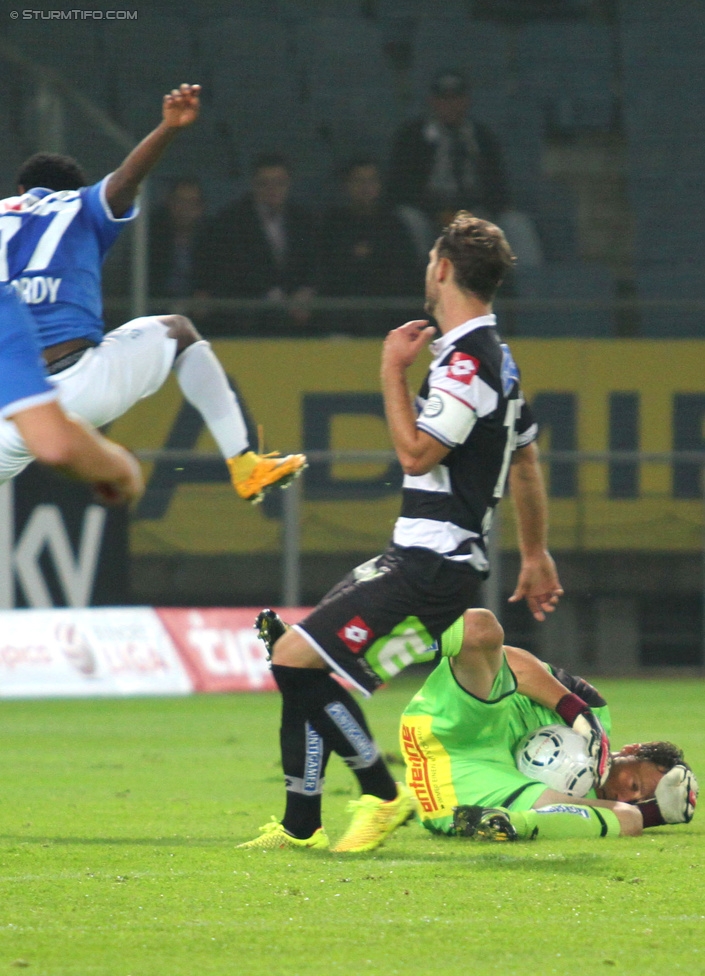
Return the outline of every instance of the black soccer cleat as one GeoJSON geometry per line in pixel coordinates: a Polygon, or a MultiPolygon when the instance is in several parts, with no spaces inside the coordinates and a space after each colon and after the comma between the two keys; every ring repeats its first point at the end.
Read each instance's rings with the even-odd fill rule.
{"type": "Polygon", "coordinates": [[[275,611],[268,609],[264,609],[258,614],[253,628],[258,632],[258,636],[266,646],[268,657],[271,658],[274,645],[279,638],[288,630],[286,625],[275,611]]]}
{"type": "Polygon", "coordinates": [[[482,841],[507,842],[513,842],[518,840],[518,834],[511,822],[508,811],[500,808],[487,808],[479,806],[467,805],[454,807],[454,817],[453,826],[455,835],[482,841]]]}

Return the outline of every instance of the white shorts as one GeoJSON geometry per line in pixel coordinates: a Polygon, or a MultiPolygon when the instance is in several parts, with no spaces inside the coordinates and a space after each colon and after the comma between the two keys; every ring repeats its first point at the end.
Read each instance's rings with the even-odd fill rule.
{"type": "MultiPolygon", "coordinates": [[[[176,339],[169,338],[164,324],[154,317],[139,317],[106,334],[101,344],[86,351],[78,362],[48,379],[57,389],[60,402],[66,412],[80,417],[99,428],[121,416],[139,400],[156,392],[164,383],[174,362],[177,344],[176,339]]],[[[16,477],[33,459],[12,421],[0,420],[0,483],[16,477]]]]}

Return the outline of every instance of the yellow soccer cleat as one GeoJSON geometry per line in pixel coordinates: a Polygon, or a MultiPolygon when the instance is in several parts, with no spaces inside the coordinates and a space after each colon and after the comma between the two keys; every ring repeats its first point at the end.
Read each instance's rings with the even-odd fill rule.
{"type": "Polygon", "coordinates": [[[404,785],[397,783],[397,799],[390,801],[384,801],[372,795],[362,795],[359,800],[351,801],[348,808],[353,812],[353,818],[347,831],[332,849],[333,852],[346,852],[350,853],[370,851],[381,845],[384,841],[395,829],[414,817],[416,810],[416,802],[404,785]]]}
{"type": "Polygon", "coordinates": [[[273,486],[285,487],[307,467],[306,455],[298,454],[282,456],[275,452],[270,454],[260,454],[249,451],[243,454],[227,459],[232,485],[240,497],[255,504],[261,502],[266,491],[273,486]]]}
{"type": "Polygon", "coordinates": [[[323,827],[318,828],[309,838],[303,839],[296,838],[287,832],[279,821],[272,817],[271,821],[260,828],[260,836],[248,842],[237,845],[236,849],[249,849],[270,850],[294,848],[299,849],[312,849],[323,850],[329,848],[329,839],[323,827]]]}

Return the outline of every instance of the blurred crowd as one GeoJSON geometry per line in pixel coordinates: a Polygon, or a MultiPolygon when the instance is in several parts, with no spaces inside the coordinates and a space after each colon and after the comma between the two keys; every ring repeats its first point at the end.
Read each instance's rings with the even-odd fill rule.
{"type": "MultiPolygon", "coordinates": [[[[297,203],[296,176],[284,152],[264,154],[254,159],[246,192],[214,213],[207,213],[202,184],[187,176],[174,182],[150,219],[150,296],[164,298],[260,299],[271,302],[272,314],[268,323],[305,328],[311,317],[312,298],[418,297],[421,303],[427,254],[440,230],[458,209],[467,209],[502,226],[522,266],[533,267],[542,263],[541,245],[530,215],[514,209],[500,143],[491,131],[473,118],[471,93],[465,77],[450,69],[431,79],[426,113],[403,124],[393,136],[388,160],[362,155],[345,161],[337,175],[337,198],[318,210],[297,203]]],[[[208,325],[215,334],[245,334],[261,331],[265,317],[260,309],[251,312],[209,312],[208,325]]],[[[398,314],[371,310],[363,316],[339,308],[335,316],[337,329],[371,334],[398,323],[398,314]]]]}

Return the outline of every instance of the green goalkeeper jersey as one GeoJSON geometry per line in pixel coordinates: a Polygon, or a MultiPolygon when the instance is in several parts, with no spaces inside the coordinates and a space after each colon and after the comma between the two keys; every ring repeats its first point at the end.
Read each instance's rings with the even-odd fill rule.
{"type": "MultiPolygon", "coordinates": [[[[515,750],[524,736],[534,729],[551,724],[564,724],[556,713],[532,701],[517,691],[516,679],[505,657],[495,680],[488,700],[477,699],[456,681],[448,658],[444,657],[403,712],[401,728],[401,745],[407,769],[407,782],[419,801],[422,821],[428,829],[446,833],[452,827],[453,807],[460,805],[501,806],[516,810],[528,810],[548,787],[523,775],[516,767],[515,750]]],[[[593,708],[609,735],[611,718],[605,705],[593,708]]]]}

